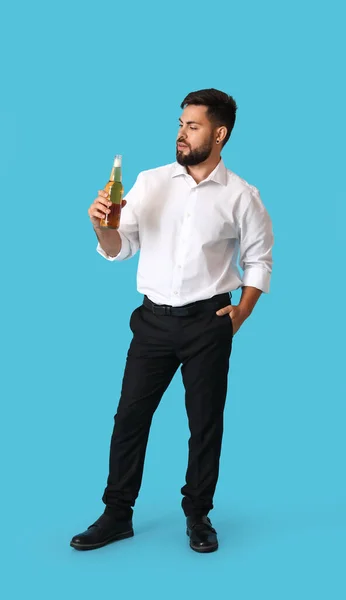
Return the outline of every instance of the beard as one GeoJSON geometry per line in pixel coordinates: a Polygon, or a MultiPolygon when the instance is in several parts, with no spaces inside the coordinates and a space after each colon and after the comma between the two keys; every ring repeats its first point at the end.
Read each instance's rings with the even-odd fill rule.
{"type": "Polygon", "coordinates": [[[176,159],[179,164],[183,166],[195,166],[203,162],[208,159],[211,153],[212,149],[212,137],[207,142],[194,150],[190,149],[190,150],[186,155],[181,151],[177,149],[176,152],[176,159]]]}

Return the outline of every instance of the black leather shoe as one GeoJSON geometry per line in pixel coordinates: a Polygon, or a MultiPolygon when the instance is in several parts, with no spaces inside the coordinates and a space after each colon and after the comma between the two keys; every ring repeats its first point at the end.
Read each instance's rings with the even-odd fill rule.
{"type": "Polygon", "coordinates": [[[131,537],[134,535],[132,524],[132,520],[124,521],[116,520],[114,516],[111,516],[103,513],[96,522],[89,526],[87,530],[73,537],[69,545],[78,550],[87,550],[96,549],[115,541],[131,537]]]}
{"type": "Polygon", "coordinates": [[[197,552],[212,552],[218,549],[218,543],[217,534],[211,523],[210,519],[206,515],[201,517],[187,517],[187,534],[190,539],[190,547],[197,552]]]}

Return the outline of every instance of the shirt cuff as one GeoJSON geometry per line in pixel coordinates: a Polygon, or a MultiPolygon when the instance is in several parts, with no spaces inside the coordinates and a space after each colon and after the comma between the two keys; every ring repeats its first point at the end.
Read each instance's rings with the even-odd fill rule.
{"type": "Polygon", "coordinates": [[[98,253],[106,259],[110,261],[119,261],[123,260],[127,258],[131,255],[131,249],[129,240],[118,230],[119,235],[122,243],[120,252],[115,256],[109,256],[103,249],[99,242],[96,249],[98,253]]]}
{"type": "Polygon", "coordinates": [[[254,287],[259,289],[265,293],[269,293],[271,273],[264,268],[258,267],[252,267],[244,270],[242,281],[243,279],[243,286],[249,286],[254,287]]]}

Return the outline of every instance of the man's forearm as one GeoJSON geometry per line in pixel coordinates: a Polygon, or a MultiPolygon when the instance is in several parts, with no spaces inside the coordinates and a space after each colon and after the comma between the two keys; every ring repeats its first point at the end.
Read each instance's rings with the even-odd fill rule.
{"type": "Polygon", "coordinates": [[[113,257],[118,255],[121,249],[122,244],[120,236],[117,230],[113,229],[104,228],[98,227],[94,227],[95,233],[102,248],[109,256],[113,257]]]}
{"type": "Polygon", "coordinates": [[[250,286],[242,286],[242,293],[240,301],[238,305],[249,317],[262,292],[262,291],[257,288],[250,286]]]}

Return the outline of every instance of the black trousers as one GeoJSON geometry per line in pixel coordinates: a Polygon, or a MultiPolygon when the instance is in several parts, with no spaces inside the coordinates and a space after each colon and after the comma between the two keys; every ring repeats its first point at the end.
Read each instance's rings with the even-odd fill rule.
{"type": "Polygon", "coordinates": [[[185,402],[190,432],[188,465],[186,475],[186,483],[182,488],[182,507],[186,516],[205,515],[213,508],[213,497],[217,483],[223,431],[223,416],[227,390],[227,382],[233,334],[233,326],[229,315],[220,317],[216,315],[216,310],[230,303],[229,294],[213,297],[209,306],[196,302],[194,314],[186,316],[156,315],[147,306],[141,305],[131,314],[130,325],[133,336],[128,352],[118,408],[115,416],[110,448],[109,473],[102,500],[106,505],[106,512],[113,513],[121,519],[132,518],[133,508],[140,489],[146,449],[152,418],[166,389],[180,365],[185,391],[185,402]]]}

